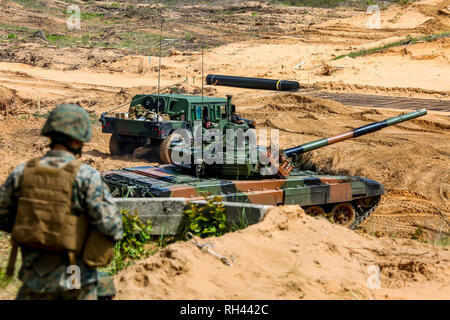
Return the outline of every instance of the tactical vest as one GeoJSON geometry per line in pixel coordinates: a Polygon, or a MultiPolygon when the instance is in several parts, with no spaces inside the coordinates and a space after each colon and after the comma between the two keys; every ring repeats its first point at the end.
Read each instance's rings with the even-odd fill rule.
{"type": "Polygon", "coordinates": [[[12,230],[12,237],[19,244],[55,251],[69,251],[77,254],[81,253],[88,231],[88,223],[86,214],[75,215],[71,212],[72,192],[76,175],[82,163],[80,159],[73,161],[61,168],[55,168],[45,167],[39,164],[39,159],[32,159],[27,163],[23,173],[15,223],[12,230]]]}
{"type": "MultiPolygon", "coordinates": [[[[102,234],[95,228],[90,228],[86,214],[82,213],[78,215],[74,214],[71,209],[73,187],[77,173],[82,163],[81,159],[74,160],[62,168],[53,168],[41,166],[38,159],[33,159],[27,163],[23,173],[15,223],[12,230],[12,239],[18,244],[54,251],[68,251],[71,264],[76,264],[75,257],[83,251],[83,262],[92,267],[107,266],[113,258],[114,241],[102,234]]],[[[10,260],[10,264],[14,264],[15,258],[10,260]]]]}

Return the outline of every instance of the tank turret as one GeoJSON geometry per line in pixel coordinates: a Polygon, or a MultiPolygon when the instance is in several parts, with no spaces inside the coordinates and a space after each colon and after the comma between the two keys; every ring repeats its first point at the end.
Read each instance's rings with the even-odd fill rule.
{"type": "MultiPolygon", "coordinates": [[[[192,141],[197,141],[197,145],[191,148],[191,162],[187,165],[172,161],[172,163],[181,165],[192,169],[197,177],[214,176],[230,176],[236,179],[244,179],[248,178],[278,176],[285,177],[289,176],[294,167],[299,155],[320,148],[349,139],[357,137],[380,130],[383,128],[426,115],[426,108],[365,125],[331,137],[323,138],[282,150],[274,151],[269,148],[250,143],[250,139],[245,139],[245,144],[239,148],[240,154],[243,155],[244,161],[229,161],[235,160],[239,157],[235,153],[238,148],[234,147],[230,150],[234,153],[230,156],[228,147],[224,148],[229,139],[224,131],[222,137],[223,145],[222,152],[209,154],[217,160],[217,156],[221,157],[222,161],[212,163],[203,157],[194,158],[195,151],[199,149],[198,141],[202,139],[201,137],[192,139],[192,141]],[[253,151],[255,155],[252,160],[249,155],[253,151]]],[[[213,150],[211,142],[205,142],[203,138],[203,144],[199,143],[204,149],[208,147],[213,150]]],[[[180,152],[186,152],[186,148],[181,147],[179,148],[175,147],[172,151],[178,151],[178,160],[180,152]]]]}

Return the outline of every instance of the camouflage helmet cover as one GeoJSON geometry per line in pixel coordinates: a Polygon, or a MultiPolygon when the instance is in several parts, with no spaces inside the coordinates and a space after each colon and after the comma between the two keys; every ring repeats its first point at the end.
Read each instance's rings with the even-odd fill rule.
{"type": "Polygon", "coordinates": [[[60,104],[52,110],[43,127],[41,134],[47,136],[52,132],[57,132],[65,134],[77,140],[84,142],[89,142],[92,136],[91,125],[89,117],[86,111],[77,105],[71,104],[60,104]]]}

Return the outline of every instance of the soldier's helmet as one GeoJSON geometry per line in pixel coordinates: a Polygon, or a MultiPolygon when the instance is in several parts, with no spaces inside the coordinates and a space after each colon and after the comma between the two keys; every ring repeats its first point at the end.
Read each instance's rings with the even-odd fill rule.
{"type": "Polygon", "coordinates": [[[92,137],[91,123],[87,112],[78,105],[70,104],[60,104],[52,110],[43,127],[41,134],[48,137],[53,132],[57,132],[62,133],[74,139],[84,142],[88,142],[92,137]]]}

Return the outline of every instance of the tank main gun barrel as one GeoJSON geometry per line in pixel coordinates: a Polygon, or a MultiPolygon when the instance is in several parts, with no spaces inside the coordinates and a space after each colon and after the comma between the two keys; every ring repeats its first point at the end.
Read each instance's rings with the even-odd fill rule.
{"type": "Polygon", "coordinates": [[[309,142],[295,147],[289,148],[284,150],[284,155],[288,157],[293,155],[297,155],[317,149],[329,145],[352,138],[354,138],[370,133],[374,132],[386,127],[393,125],[416,118],[427,114],[427,109],[423,109],[412,112],[403,115],[397,116],[380,121],[368,124],[351,130],[334,136],[332,137],[324,138],[309,142]]]}

